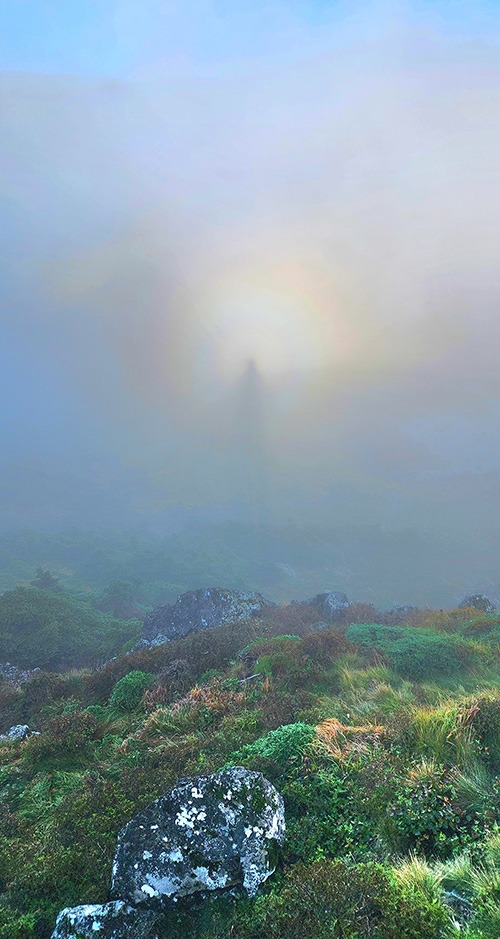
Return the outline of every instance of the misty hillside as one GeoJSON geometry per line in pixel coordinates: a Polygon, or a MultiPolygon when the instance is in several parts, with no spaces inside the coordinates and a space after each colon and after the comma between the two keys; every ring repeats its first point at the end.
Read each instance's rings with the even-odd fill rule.
{"type": "Polygon", "coordinates": [[[452,607],[467,593],[484,593],[494,598],[500,596],[500,556],[493,539],[449,539],[447,534],[408,528],[397,530],[375,526],[348,526],[333,528],[300,525],[291,521],[285,526],[268,526],[234,522],[214,525],[192,525],[164,538],[146,531],[89,531],[73,529],[58,533],[24,530],[0,533],[0,591],[10,590],[22,584],[29,585],[39,567],[50,571],[64,589],[96,603],[117,616],[142,612],[162,602],[171,602],[180,592],[219,583],[233,589],[256,589],[278,602],[304,598],[326,589],[344,590],[352,600],[369,602],[383,609],[406,604],[452,607]],[[119,599],[120,592],[128,598],[124,608],[119,599]]]}

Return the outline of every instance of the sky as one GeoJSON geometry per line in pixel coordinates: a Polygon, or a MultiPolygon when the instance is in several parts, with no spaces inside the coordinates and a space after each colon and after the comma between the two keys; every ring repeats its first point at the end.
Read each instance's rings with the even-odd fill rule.
{"type": "Polygon", "coordinates": [[[213,2],[0,0],[0,418],[1,422],[0,521],[4,526],[167,526],[187,512],[201,516],[435,528],[456,538],[495,539],[500,497],[499,265],[500,166],[500,7],[497,2],[213,2]]]}

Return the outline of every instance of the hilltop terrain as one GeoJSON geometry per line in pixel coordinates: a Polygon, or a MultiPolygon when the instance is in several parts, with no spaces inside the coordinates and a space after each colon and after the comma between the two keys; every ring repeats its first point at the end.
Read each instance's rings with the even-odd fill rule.
{"type": "MultiPolygon", "coordinates": [[[[147,643],[96,668],[6,673],[0,685],[0,733],[18,725],[28,725],[17,740],[7,736],[0,742],[0,817],[0,939],[44,939],[51,935],[57,913],[65,906],[106,902],[117,835],[122,826],[182,777],[213,773],[234,765],[261,772],[283,796],[287,829],[276,872],[253,898],[231,893],[176,905],[154,927],[160,939],[257,939],[261,936],[360,939],[436,939],[453,935],[476,939],[499,939],[500,912],[500,616],[477,596],[468,605],[446,611],[405,608],[382,614],[366,604],[325,604],[324,596],[307,603],[263,607],[251,616],[155,645],[147,643]]],[[[61,595],[34,586],[44,601],[61,595]]]]}

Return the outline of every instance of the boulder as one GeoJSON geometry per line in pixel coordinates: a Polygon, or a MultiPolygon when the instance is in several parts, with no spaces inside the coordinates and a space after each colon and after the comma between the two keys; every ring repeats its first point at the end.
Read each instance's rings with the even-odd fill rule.
{"type": "Polygon", "coordinates": [[[235,767],[216,774],[182,779],[163,796],[133,818],[119,833],[112,878],[112,896],[126,899],[131,903],[160,909],[179,898],[194,894],[242,886],[249,895],[254,895],[257,889],[275,870],[278,846],[282,844],[285,830],[283,798],[262,774],[235,767]]]}
{"type": "Polygon", "coordinates": [[[52,939],[126,939],[147,939],[158,916],[154,911],[142,909],[137,910],[121,900],[101,905],[84,905],[63,909],[57,918],[55,930],[52,935],[52,939]]]}
{"type": "Polygon", "coordinates": [[[495,613],[497,610],[496,606],[484,595],[478,594],[474,595],[469,595],[465,597],[463,601],[459,604],[459,608],[470,607],[484,613],[495,613]]]}
{"type": "Polygon", "coordinates": [[[258,615],[265,609],[276,606],[257,593],[237,591],[217,588],[208,588],[185,593],[179,596],[174,604],[159,606],[149,613],[144,622],[142,637],[143,642],[156,645],[206,629],[217,627],[223,624],[245,620],[258,615]]]}
{"type": "Polygon", "coordinates": [[[340,621],[345,610],[350,606],[350,602],[345,594],[337,591],[331,591],[316,595],[314,597],[296,604],[303,607],[307,606],[312,608],[319,618],[331,624],[340,621]]]}

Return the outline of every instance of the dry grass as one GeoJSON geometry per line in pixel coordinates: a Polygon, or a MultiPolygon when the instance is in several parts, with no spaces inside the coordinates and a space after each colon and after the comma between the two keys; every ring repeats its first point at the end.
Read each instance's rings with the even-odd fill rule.
{"type": "Polygon", "coordinates": [[[352,756],[368,752],[379,745],[385,730],[383,726],[370,724],[358,726],[349,726],[343,724],[334,717],[324,721],[316,727],[316,733],[318,738],[336,760],[345,760],[352,756]]]}

